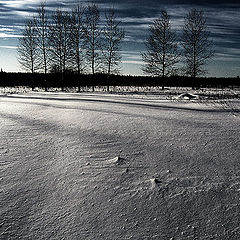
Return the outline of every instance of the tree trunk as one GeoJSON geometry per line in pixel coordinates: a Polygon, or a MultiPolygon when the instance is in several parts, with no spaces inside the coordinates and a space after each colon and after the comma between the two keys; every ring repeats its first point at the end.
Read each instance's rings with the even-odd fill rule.
{"type": "Polygon", "coordinates": [[[192,86],[192,90],[195,90],[195,85],[194,87],[195,81],[195,77],[193,77],[195,76],[191,77],[192,86]]]}
{"type": "Polygon", "coordinates": [[[44,84],[45,92],[49,91],[48,90],[47,82],[46,77],[46,73],[44,76],[44,84]]]}
{"type": "Polygon", "coordinates": [[[164,90],[165,82],[165,77],[162,77],[162,90],[164,90]]]}
{"type": "Polygon", "coordinates": [[[107,78],[107,92],[109,92],[109,81],[110,75],[108,75],[107,78]]]}
{"type": "Polygon", "coordinates": [[[63,86],[64,82],[64,72],[62,72],[61,77],[61,91],[64,91],[64,84],[63,86]]]}

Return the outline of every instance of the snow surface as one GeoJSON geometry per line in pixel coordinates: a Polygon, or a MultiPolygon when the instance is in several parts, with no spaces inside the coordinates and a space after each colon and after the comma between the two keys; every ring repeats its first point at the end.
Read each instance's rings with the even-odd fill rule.
{"type": "MultiPolygon", "coordinates": [[[[240,239],[240,160],[240,119],[238,113],[213,102],[203,103],[196,101],[173,101],[147,97],[126,96],[83,93],[79,94],[63,93],[27,93],[1,96],[0,103],[0,239],[115,239],[240,239]]],[[[234,99],[234,106],[239,109],[240,101],[234,99]]]]}

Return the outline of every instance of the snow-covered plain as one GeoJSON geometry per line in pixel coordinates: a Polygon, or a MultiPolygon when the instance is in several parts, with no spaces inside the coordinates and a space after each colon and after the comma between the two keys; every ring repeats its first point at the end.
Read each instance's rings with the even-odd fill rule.
{"type": "MultiPolygon", "coordinates": [[[[198,101],[179,101],[163,100],[156,97],[123,96],[106,94],[77,93],[27,93],[0,96],[0,239],[93,239],[107,239],[111,240],[120,239],[240,239],[240,122],[239,113],[214,102],[205,103],[198,101]]],[[[239,109],[240,104],[239,100],[232,100],[234,107],[239,109]]]]}

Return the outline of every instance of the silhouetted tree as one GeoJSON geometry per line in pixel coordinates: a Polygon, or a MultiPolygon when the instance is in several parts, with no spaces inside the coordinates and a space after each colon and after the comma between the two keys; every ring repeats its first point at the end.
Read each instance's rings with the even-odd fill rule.
{"type": "MultiPolygon", "coordinates": [[[[179,56],[177,44],[176,33],[172,29],[171,25],[170,18],[166,10],[161,10],[161,17],[155,20],[149,29],[150,33],[149,38],[148,36],[146,44],[147,52],[142,54],[142,58],[145,63],[143,70],[144,72],[153,76],[160,76],[163,78],[166,76],[173,75],[176,70],[175,65],[179,60],[179,56]]],[[[164,82],[163,87],[164,89],[164,82]]]]}
{"type": "Polygon", "coordinates": [[[86,67],[85,62],[85,56],[84,42],[83,44],[84,38],[84,32],[83,28],[84,16],[85,9],[81,4],[77,4],[72,10],[70,18],[71,29],[70,33],[70,37],[72,45],[72,66],[74,70],[76,70],[78,74],[80,74],[84,71],[86,67]]]}
{"type": "Polygon", "coordinates": [[[28,71],[32,73],[36,72],[40,67],[39,56],[38,52],[36,28],[33,20],[26,20],[24,29],[22,33],[22,37],[19,39],[18,52],[18,60],[20,64],[24,69],[24,70],[28,71]]]}
{"type": "Polygon", "coordinates": [[[45,2],[41,2],[37,10],[37,16],[34,17],[34,21],[36,28],[38,50],[41,69],[44,72],[45,76],[45,81],[44,79],[45,87],[45,91],[47,91],[46,75],[48,70],[49,58],[49,17],[47,13],[46,12],[46,4],[45,2]]]}
{"type": "Polygon", "coordinates": [[[41,62],[41,67],[44,73],[46,74],[48,70],[48,60],[49,47],[48,49],[49,44],[49,40],[48,36],[49,32],[48,30],[49,24],[49,18],[46,12],[46,6],[45,2],[42,2],[37,10],[37,15],[34,19],[36,27],[37,40],[37,44],[39,49],[39,58],[41,62]]]}
{"type": "Polygon", "coordinates": [[[54,64],[50,66],[49,72],[51,73],[58,74],[56,73],[61,73],[62,70],[58,65],[54,64]]]}
{"type": "Polygon", "coordinates": [[[106,72],[109,74],[115,73],[119,73],[119,64],[121,60],[120,47],[121,41],[124,39],[125,35],[124,30],[119,26],[121,22],[117,21],[116,18],[115,14],[115,10],[112,8],[109,13],[105,13],[106,22],[103,31],[103,40],[102,44],[103,54],[103,63],[106,69],[106,72]]]}
{"type": "Polygon", "coordinates": [[[206,19],[204,15],[203,11],[195,9],[191,9],[185,17],[185,23],[183,27],[182,43],[184,60],[185,65],[184,68],[184,72],[188,75],[194,78],[202,74],[206,73],[203,67],[207,62],[213,55],[212,46],[211,48],[212,43],[209,40],[209,33],[207,30],[206,19]]]}
{"type": "Polygon", "coordinates": [[[56,65],[62,74],[61,83],[61,87],[63,91],[64,76],[64,73],[68,68],[70,65],[72,54],[72,45],[70,35],[71,29],[69,12],[58,9],[53,13],[52,18],[52,22],[50,25],[49,30],[49,34],[50,56],[50,61],[51,65],[56,65]]]}
{"type": "Polygon", "coordinates": [[[52,22],[49,29],[49,33],[50,55],[50,59],[51,65],[57,65],[62,73],[67,69],[71,59],[72,53],[71,40],[70,35],[71,29],[69,13],[65,11],[58,9],[53,13],[52,18],[52,22]]]}
{"type": "Polygon", "coordinates": [[[101,38],[100,19],[100,15],[98,6],[96,4],[92,3],[92,4],[88,5],[86,11],[86,22],[84,28],[84,39],[85,37],[84,45],[86,50],[86,54],[87,60],[91,67],[91,71],[93,75],[97,71],[99,71],[102,63],[101,60],[101,38]]]}

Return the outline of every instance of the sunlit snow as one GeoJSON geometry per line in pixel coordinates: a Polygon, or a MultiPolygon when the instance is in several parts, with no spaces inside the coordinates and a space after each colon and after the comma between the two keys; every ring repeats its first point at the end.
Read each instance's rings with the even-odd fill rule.
{"type": "MultiPolygon", "coordinates": [[[[157,96],[146,96],[80,93],[32,93],[0,95],[0,162],[1,176],[0,239],[138,239],[240,239],[239,217],[240,177],[240,137],[239,139],[240,123],[239,115],[215,102],[187,101],[162,99],[157,96]]],[[[235,100],[234,105],[239,108],[239,100],[235,100]]]]}

